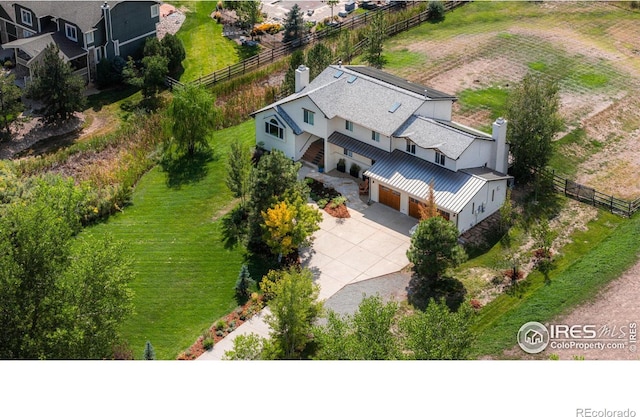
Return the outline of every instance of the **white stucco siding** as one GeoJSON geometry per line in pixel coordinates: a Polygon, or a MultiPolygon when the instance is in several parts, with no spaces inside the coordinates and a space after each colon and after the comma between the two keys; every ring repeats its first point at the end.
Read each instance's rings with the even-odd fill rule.
{"type": "Polygon", "coordinates": [[[309,97],[304,96],[298,99],[281,105],[282,109],[293,119],[300,129],[306,132],[311,133],[321,138],[327,138],[327,127],[328,121],[320,110],[309,97]],[[304,121],[304,111],[305,109],[313,113],[313,125],[304,121]]]}
{"type": "Polygon", "coordinates": [[[367,144],[389,152],[391,138],[380,133],[379,136],[379,142],[372,139],[372,129],[364,127],[353,122],[353,131],[346,129],[346,120],[339,117],[335,117],[328,122],[328,129],[329,135],[334,132],[338,132],[350,137],[357,139],[367,144]]]}
{"type": "Polygon", "coordinates": [[[267,111],[256,115],[255,116],[256,144],[262,142],[267,150],[279,150],[285,153],[290,158],[295,159],[296,155],[295,148],[295,136],[292,130],[286,125],[282,119],[276,116],[275,111],[267,111]],[[283,128],[283,138],[281,139],[266,132],[264,124],[274,118],[278,121],[278,124],[283,128]]]}
{"type": "Polygon", "coordinates": [[[436,119],[440,120],[451,121],[452,110],[452,106],[453,102],[448,100],[435,100],[433,101],[427,101],[422,104],[415,113],[416,114],[424,117],[436,119]]]}
{"type": "Polygon", "coordinates": [[[465,206],[462,211],[458,214],[458,228],[461,234],[499,210],[505,199],[507,186],[507,180],[492,181],[487,182],[465,206]],[[482,205],[484,205],[484,211],[481,210],[482,205]]]}
{"type": "Polygon", "coordinates": [[[476,139],[471,144],[460,156],[456,162],[456,169],[458,170],[466,168],[472,168],[485,166],[485,164],[490,167],[492,159],[495,161],[495,156],[493,155],[494,149],[494,145],[493,141],[476,139]]]}

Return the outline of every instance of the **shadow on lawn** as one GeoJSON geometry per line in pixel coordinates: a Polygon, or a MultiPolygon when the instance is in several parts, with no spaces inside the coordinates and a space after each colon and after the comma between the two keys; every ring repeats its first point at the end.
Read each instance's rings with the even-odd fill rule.
{"type": "Polygon", "coordinates": [[[167,174],[167,178],[166,183],[169,188],[180,188],[181,186],[198,182],[205,178],[208,172],[208,163],[216,159],[212,151],[209,150],[205,151],[199,151],[191,155],[170,156],[163,158],[160,165],[167,174]]]}

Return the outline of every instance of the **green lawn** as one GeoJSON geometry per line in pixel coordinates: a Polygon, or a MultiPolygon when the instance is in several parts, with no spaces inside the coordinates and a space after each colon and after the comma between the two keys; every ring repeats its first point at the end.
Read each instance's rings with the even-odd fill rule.
{"type": "Polygon", "coordinates": [[[242,59],[240,48],[235,42],[228,39],[222,35],[223,26],[210,17],[216,6],[217,2],[205,1],[183,1],[173,3],[176,7],[185,6],[191,11],[186,14],[186,19],[177,34],[178,38],[182,40],[186,51],[186,58],[183,62],[184,72],[180,78],[184,81],[191,81],[238,62],[242,59]]]}
{"type": "Polygon", "coordinates": [[[521,325],[529,321],[547,322],[557,316],[592,298],[606,284],[616,278],[637,261],[640,250],[637,239],[640,232],[640,215],[629,220],[601,211],[597,219],[588,224],[588,230],[575,232],[572,236],[572,242],[562,249],[562,255],[557,262],[557,269],[550,273],[550,282],[546,283],[541,273],[533,272],[516,291],[503,294],[482,309],[474,329],[479,336],[474,348],[474,356],[494,355],[500,357],[503,351],[515,345],[516,334],[521,325]]]}
{"type": "Polygon", "coordinates": [[[136,278],[132,286],[136,313],[124,326],[122,332],[137,358],[142,357],[145,341],[150,340],[159,359],[174,359],[179,352],[189,347],[201,333],[216,319],[231,311],[236,305],[233,288],[244,257],[244,249],[225,249],[222,238],[221,214],[233,205],[233,199],[224,182],[226,153],[232,140],[236,138],[249,145],[254,143],[254,121],[250,120],[238,126],[216,132],[211,142],[218,158],[206,164],[206,175],[199,181],[170,188],[167,183],[168,175],[157,166],[141,179],[133,194],[132,205],[125,208],[123,213],[113,216],[105,223],[86,229],[85,235],[100,237],[108,233],[125,242],[127,254],[133,258],[136,278]]]}

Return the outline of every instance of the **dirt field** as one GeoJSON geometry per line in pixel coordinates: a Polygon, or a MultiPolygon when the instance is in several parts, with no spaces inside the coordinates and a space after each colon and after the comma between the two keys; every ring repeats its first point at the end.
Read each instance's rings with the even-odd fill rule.
{"type": "MultiPolygon", "coordinates": [[[[640,13],[623,12],[618,7],[598,2],[580,3],[549,2],[526,8],[527,15],[520,20],[479,23],[472,24],[462,30],[436,31],[430,36],[413,37],[392,42],[391,51],[405,51],[426,56],[422,65],[409,65],[394,72],[417,82],[456,95],[466,90],[481,90],[491,87],[506,88],[519,80],[529,71],[537,71],[559,78],[561,90],[561,112],[568,124],[565,133],[579,127],[584,127],[589,141],[597,141],[604,144],[599,152],[591,156],[578,169],[576,180],[606,193],[627,199],[640,198],[640,82],[640,13]]],[[[492,121],[491,111],[480,108],[463,111],[458,103],[454,108],[454,120],[479,128],[488,126],[492,121]]]]}

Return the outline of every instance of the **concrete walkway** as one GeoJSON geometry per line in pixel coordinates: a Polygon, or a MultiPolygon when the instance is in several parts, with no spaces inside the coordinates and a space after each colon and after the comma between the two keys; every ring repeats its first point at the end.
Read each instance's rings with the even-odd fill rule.
{"type": "MultiPolygon", "coordinates": [[[[320,299],[326,300],[349,284],[359,282],[399,271],[409,264],[405,254],[410,244],[409,231],[418,221],[378,203],[369,206],[361,201],[356,182],[352,179],[313,172],[304,166],[300,173],[301,177],[308,176],[318,179],[332,186],[348,198],[347,206],[351,217],[346,219],[333,218],[321,210],[323,218],[320,230],[315,233],[312,246],[301,251],[302,265],[312,270],[315,282],[320,286],[320,299]]],[[[234,338],[241,334],[255,333],[268,338],[269,328],[264,321],[269,309],[264,309],[261,313],[243,324],[214,346],[212,350],[205,353],[198,358],[202,360],[214,360],[221,359],[225,351],[232,349],[234,338]]],[[[399,279],[398,285],[403,287],[407,284],[399,279]]]]}

